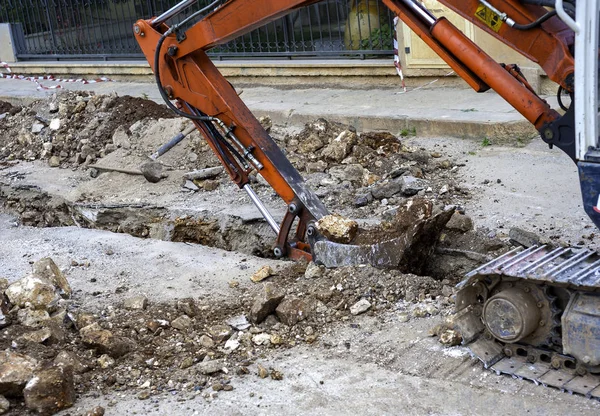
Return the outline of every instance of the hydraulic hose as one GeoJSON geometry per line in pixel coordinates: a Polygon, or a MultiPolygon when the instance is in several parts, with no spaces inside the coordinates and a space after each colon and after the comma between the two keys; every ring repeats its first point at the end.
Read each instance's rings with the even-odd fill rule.
{"type": "Polygon", "coordinates": [[[171,32],[171,29],[162,35],[157,44],[154,59],[154,66],[155,80],[160,94],[163,99],[168,107],[176,114],[182,117],[194,120],[207,122],[212,121],[212,117],[206,116],[199,116],[191,114],[186,113],[180,110],[171,103],[170,99],[164,89],[161,82],[160,77],[160,59],[162,46],[164,41],[171,32]]]}
{"type": "Polygon", "coordinates": [[[211,121],[215,119],[208,116],[199,116],[186,113],[176,108],[171,102],[161,83],[159,71],[160,70],[159,66],[162,46],[166,38],[180,27],[184,25],[199,15],[207,11],[222,0],[215,0],[208,5],[189,16],[180,23],[174,25],[165,32],[160,38],[157,44],[154,59],[154,69],[156,84],[163,99],[169,108],[179,116],[199,121],[211,121]]]}
{"type": "Polygon", "coordinates": [[[515,23],[512,27],[519,30],[528,30],[536,27],[540,25],[549,19],[557,14],[556,10],[553,10],[545,14],[533,22],[532,22],[528,24],[521,24],[515,23]]]}
{"type": "MultiPolygon", "coordinates": [[[[555,0],[521,0],[522,3],[527,4],[540,6],[554,8],[555,6],[555,0]]],[[[565,0],[563,4],[564,8],[570,15],[575,16],[575,1],[571,1],[565,0]]]]}

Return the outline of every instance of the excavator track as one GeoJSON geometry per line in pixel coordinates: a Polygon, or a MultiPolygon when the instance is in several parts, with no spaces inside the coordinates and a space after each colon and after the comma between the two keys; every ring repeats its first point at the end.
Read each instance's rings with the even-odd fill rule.
{"type": "Polygon", "coordinates": [[[455,325],[463,337],[463,343],[485,366],[498,374],[505,374],[546,386],[600,400],[600,255],[593,250],[567,247],[534,246],[526,249],[518,247],[470,272],[457,287],[455,325]]]}

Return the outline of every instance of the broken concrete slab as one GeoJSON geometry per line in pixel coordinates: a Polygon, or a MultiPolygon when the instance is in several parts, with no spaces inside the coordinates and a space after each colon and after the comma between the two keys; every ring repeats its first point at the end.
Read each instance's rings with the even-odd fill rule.
{"type": "Polygon", "coordinates": [[[450,230],[457,231],[464,233],[472,230],[474,226],[473,221],[468,215],[462,214],[458,212],[455,212],[450,219],[446,225],[446,228],[450,230]]]}
{"type": "Polygon", "coordinates": [[[280,321],[286,325],[293,326],[297,324],[297,323],[306,319],[312,311],[313,308],[310,300],[298,298],[285,298],[277,307],[275,311],[280,321]]]}
{"type": "Polygon", "coordinates": [[[47,279],[52,282],[59,291],[62,296],[69,298],[72,294],[72,290],[67,279],[53,260],[48,256],[37,261],[33,265],[33,275],[47,279]]]}
{"type": "Polygon", "coordinates": [[[540,237],[536,234],[530,231],[517,227],[512,227],[509,232],[509,238],[514,242],[523,246],[527,248],[531,247],[535,245],[540,245],[542,241],[540,237]]]}
{"type": "Polygon", "coordinates": [[[144,295],[138,295],[136,296],[130,297],[124,300],[123,303],[123,307],[127,309],[134,310],[145,310],[148,304],[148,300],[146,296],[144,295]]]}
{"type": "Polygon", "coordinates": [[[227,340],[232,336],[233,332],[229,325],[215,325],[208,328],[208,332],[212,339],[216,342],[223,342],[227,340]]]}
{"type": "Polygon", "coordinates": [[[47,310],[39,309],[22,308],[18,310],[17,315],[17,321],[22,325],[27,327],[38,328],[46,325],[51,319],[50,315],[47,310]]]}
{"type": "Polygon", "coordinates": [[[370,264],[375,267],[382,268],[397,268],[401,270],[421,275],[429,257],[433,252],[441,232],[454,212],[454,208],[434,212],[433,202],[423,198],[414,198],[404,202],[398,209],[392,219],[384,222],[378,227],[360,232],[351,244],[341,244],[325,240],[317,241],[314,245],[315,262],[329,268],[362,264],[370,264]]]}
{"type": "Polygon", "coordinates": [[[371,308],[371,304],[368,300],[363,298],[350,307],[350,313],[353,315],[357,315],[361,314],[365,312],[371,308]]]}
{"type": "Polygon", "coordinates": [[[223,371],[224,365],[223,361],[219,360],[209,360],[201,362],[197,365],[198,371],[203,374],[208,375],[223,371]]]}
{"type": "Polygon", "coordinates": [[[184,314],[180,316],[171,321],[170,324],[172,327],[181,331],[184,331],[190,328],[193,324],[193,319],[188,316],[184,314]]]}
{"type": "Polygon", "coordinates": [[[81,329],[79,332],[83,343],[95,349],[102,354],[109,354],[111,357],[116,358],[120,357],[135,349],[135,345],[129,338],[114,335],[111,331],[102,328],[96,323],[95,323],[81,329]]]}

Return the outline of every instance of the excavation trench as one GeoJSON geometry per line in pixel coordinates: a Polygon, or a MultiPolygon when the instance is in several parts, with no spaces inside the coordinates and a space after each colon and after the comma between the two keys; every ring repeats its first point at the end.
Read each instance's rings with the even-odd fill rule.
{"type": "MultiPolygon", "coordinates": [[[[149,203],[114,203],[70,201],[59,195],[53,194],[36,185],[16,182],[0,184],[0,209],[19,218],[21,224],[34,227],[54,227],[73,226],[128,234],[135,237],[196,244],[261,257],[272,258],[275,236],[268,225],[251,206],[238,206],[233,214],[231,210],[214,211],[202,206],[196,208],[154,205],[149,203]]],[[[467,254],[476,254],[462,248],[482,245],[476,242],[482,237],[478,234],[455,232],[447,228],[440,232],[445,242],[437,242],[437,252],[433,250],[439,230],[432,236],[417,237],[413,251],[408,250],[406,259],[401,261],[399,267],[403,270],[420,275],[428,275],[440,280],[458,278],[487,259],[484,254],[474,258],[467,254]],[[422,261],[414,263],[414,250],[421,252],[422,261]]],[[[384,241],[395,235],[384,227],[380,232],[362,235],[384,241]]],[[[486,248],[486,251],[501,249],[500,245],[486,248]]],[[[410,215],[397,217],[404,221],[410,220],[410,215]]],[[[410,225],[404,223],[404,229],[410,225]]]]}
{"type": "Polygon", "coordinates": [[[167,241],[192,243],[264,257],[271,257],[274,238],[272,231],[265,222],[255,217],[250,219],[239,217],[231,214],[181,209],[171,209],[146,203],[131,204],[123,203],[116,204],[89,202],[72,202],[60,196],[51,194],[34,185],[0,185],[0,202],[5,212],[17,216],[23,225],[37,227],[50,227],[73,226],[129,234],[136,237],[157,239],[167,241]]]}

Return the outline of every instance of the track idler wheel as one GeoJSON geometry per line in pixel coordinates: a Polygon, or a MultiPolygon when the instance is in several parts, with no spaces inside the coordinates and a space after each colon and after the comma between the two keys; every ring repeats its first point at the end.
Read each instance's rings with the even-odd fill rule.
{"type": "Polygon", "coordinates": [[[502,342],[509,343],[513,343],[518,342],[533,333],[540,326],[540,312],[536,301],[531,294],[518,287],[514,287],[504,290],[490,298],[485,302],[483,310],[483,320],[488,331],[497,339],[502,342]]]}

